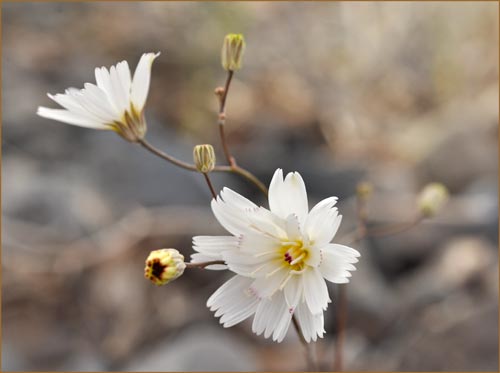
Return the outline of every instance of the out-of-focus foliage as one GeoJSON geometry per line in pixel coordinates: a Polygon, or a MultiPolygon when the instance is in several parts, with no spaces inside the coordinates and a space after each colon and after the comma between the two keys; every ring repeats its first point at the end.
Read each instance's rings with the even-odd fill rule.
{"type": "MultiPolygon", "coordinates": [[[[246,44],[243,68],[236,74],[227,103],[227,130],[230,146],[239,162],[267,182],[277,167],[302,172],[313,202],[335,194],[341,197],[339,208],[345,219],[339,241],[355,224],[354,186],[363,178],[375,185],[369,205],[369,222],[374,225],[411,219],[417,208],[415,195],[427,182],[438,181],[450,188],[452,198],[439,216],[395,237],[367,239],[357,247],[363,256],[349,286],[349,317],[346,338],[346,368],[350,370],[498,370],[498,211],[497,188],[498,150],[498,6],[497,2],[168,2],[2,3],[2,97],[3,141],[2,190],[3,370],[294,370],[306,368],[294,331],[278,346],[253,335],[249,323],[222,330],[205,305],[206,298],[223,282],[224,273],[190,270],[173,283],[158,289],[143,278],[144,260],[152,248],[175,247],[189,257],[191,235],[223,233],[208,208],[210,195],[201,175],[176,169],[113,134],[67,126],[36,117],[36,106],[52,104],[46,96],[93,80],[93,68],[126,59],[133,69],[142,52],[162,52],[155,63],[146,114],[149,141],[189,162],[194,144],[213,143],[219,160],[223,160],[216,125],[218,102],[212,91],[226,79],[220,60],[223,37],[228,33],[244,33],[246,44]]],[[[336,289],[331,287],[333,301],[326,316],[326,338],[316,345],[325,369],[332,369],[336,289]]],[[[227,185],[264,205],[259,192],[236,177],[219,174],[212,176],[217,189],[227,185]]]]}

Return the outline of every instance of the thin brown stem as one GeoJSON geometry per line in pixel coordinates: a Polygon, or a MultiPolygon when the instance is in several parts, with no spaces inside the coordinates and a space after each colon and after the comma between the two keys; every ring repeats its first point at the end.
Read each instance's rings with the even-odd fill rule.
{"type": "Polygon", "coordinates": [[[226,116],[225,111],[226,102],[230,86],[234,72],[230,70],[228,72],[224,88],[221,95],[219,96],[220,100],[218,119],[219,133],[221,141],[224,154],[229,165],[233,166],[235,163],[234,159],[231,155],[227,142],[224,129],[226,116]]]}
{"type": "Polygon", "coordinates": [[[185,263],[187,269],[188,268],[190,269],[195,268],[203,269],[206,267],[210,265],[218,265],[216,264],[222,265],[226,264],[224,260],[216,260],[212,261],[203,262],[195,263],[185,263]]]}
{"type": "Polygon", "coordinates": [[[406,231],[414,227],[419,224],[423,219],[424,221],[424,216],[418,214],[412,221],[403,223],[374,228],[367,231],[367,236],[374,237],[379,237],[393,235],[401,233],[406,231]]]}
{"type": "Polygon", "coordinates": [[[211,192],[213,198],[217,198],[217,195],[215,191],[212,183],[208,175],[208,173],[203,173],[204,177],[211,192]]]}
{"type": "MultiPolygon", "coordinates": [[[[144,139],[142,139],[137,142],[151,153],[177,166],[187,170],[195,172],[199,172],[195,165],[180,160],[158,149],[144,139]]],[[[216,166],[212,172],[229,172],[237,174],[243,177],[248,181],[254,184],[263,194],[267,196],[268,191],[265,185],[254,175],[247,170],[237,165],[231,166],[216,166]]]]}
{"type": "Polygon", "coordinates": [[[163,152],[152,145],[144,139],[137,140],[139,144],[152,153],[165,160],[179,167],[192,171],[198,172],[197,168],[192,164],[182,161],[170,155],[163,152]]]}
{"type": "Polygon", "coordinates": [[[305,349],[306,356],[307,366],[308,371],[312,371],[316,370],[314,362],[311,351],[310,345],[305,339],[301,331],[297,320],[294,314],[292,317],[292,322],[301,342],[305,349]]]}
{"type": "Polygon", "coordinates": [[[345,284],[338,284],[338,306],[336,318],[337,329],[337,333],[335,341],[335,351],[334,364],[333,371],[338,372],[343,371],[343,351],[345,336],[345,329],[347,321],[347,289],[345,284]]]}

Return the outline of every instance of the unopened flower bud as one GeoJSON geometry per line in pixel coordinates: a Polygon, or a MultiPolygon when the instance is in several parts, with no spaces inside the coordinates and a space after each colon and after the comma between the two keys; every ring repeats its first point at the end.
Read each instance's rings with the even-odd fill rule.
{"type": "Polygon", "coordinates": [[[176,279],[182,275],[186,266],[184,262],[184,256],[174,249],[170,248],[166,249],[155,250],[150,253],[145,263],[145,277],[158,286],[166,284],[176,279]]]}
{"type": "Polygon", "coordinates": [[[223,68],[227,71],[235,71],[240,69],[242,62],[242,58],[245,47],[245,43],[244,38],[242,34],[229,34],[225,37],[223,45],[221,57],[222,63],[223,68]]]}
{"type": "Polygon", "coordinates": [[[356,191],[357,197],[361,199],[366,200],[370,197],[373,191],[373,185],[366,181],[364,181],[357,184],[356,191]]]}
{"type": "Polygon", "coordinates": [[[419,195],[418,200],[418,206],[419,210],[424,216],[428,217],[433,216],[439,212],[449,199],[449,193],[447,189],[443,184],[439,183],[431,183],[426,185],[419,195]]]}
{"type": "Polygon", "coordinates": [[[193,157],[195,165],[199,172],[203,173],[207,173],[212,171],[215,167],[216,159],[214,149],[212,145],[208,144],[204,144],[202,145],[198,145],[194,147],[193,153],[193,157]]]}

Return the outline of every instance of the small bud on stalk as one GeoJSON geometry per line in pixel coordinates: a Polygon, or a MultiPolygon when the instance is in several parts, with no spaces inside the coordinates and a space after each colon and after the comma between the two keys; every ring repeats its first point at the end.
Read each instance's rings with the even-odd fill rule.
{"type": "Polygon", "coordinates": [[[193,157],[195,165],[199,172],[204,173],[208,173],[212,171],[215,167],[216,159],[214,149],[212,145],[208,144],[204,144],[202,145],[198,145],[194,147],[193,153],[193,157]]]}
{"type": "Polygon", "coordinates": [[[418,200],[418,207],[420,212],[426,217],[430,217],[435,215],[439,212],[449,199],[449,193],[447,189],[443,184],[439,183],[431,183],[426,185],[419,195],[418,200]]]}
{"type": "Polygon", "coordinates": [[[356,193],[358,197],[359,198],[365,200],[369,199],[370,198],[373,191],[373,185],[366,181],[364,181],[357,184],[356,193]]]}
{"type": "Polygon", "coordinates": [[[166,249],[155,250],[151,252],[146,260],[145,273],[145,277],[150,280],[155,284],[159,286],[164,285],[176,279],[182,275],[186,267],[184,260],[184,256],[174,249],[170,248],[166,249]]]}
{"type": "Polygon", "coordinates": [[[245,43],[244,38],[242,34],[229,34],[225,37],[223,45],[221,56],[222,64],[223,68],[227,71],[235,71],[240,69],[242,64],[242,58],[244,51],[245,47],[245,43]]]}

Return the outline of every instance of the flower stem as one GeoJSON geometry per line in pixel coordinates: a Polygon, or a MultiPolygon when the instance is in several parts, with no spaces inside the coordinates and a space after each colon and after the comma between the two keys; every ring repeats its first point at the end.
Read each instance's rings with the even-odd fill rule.
{"type": "Polygon", "coordinates": [[[312,355],[310,346],[305,339],[301,331],[297,320],[294,314],[292,317],[292,322],[301,342],[305,349],[306,355],[307,367],[308,371],[314,371],[316,370],[314,362],[312,355]]]}
{"type": "Polygon", "coordinates": [[[401,233],[406,231],[414,227],[424,220],[425,217],[421,215],[417,215],[413,220],[408,222],[391,225],[375,228],[368,230],[366,235],[372,237],[379,237],[393,235],[401,233]]]}
{"type": "MultiPolygon", "coordinates": [[[[248,181],[252,183],[267,197],[268,192],[266,186],[254,175],[247,170],[239,166],[233,161],[233,165],[229,166],[216,166],[212,172],[229,172],[237,174],[243,177],[248,181]]],[[[140,145],[153,154],[177,166],[187,170],[195,172],[199,172],[194,164],[190,164],[186,162],[180,160],[158,149],[144,139],[142,139],[137,141],[140,145]]]]}
{"type": "Polygon", "coordinates": [[[198,172],[197,168],[192,164],[187,163],[165,153],[155,147],[148,142],[144,139],[141,139],[137,141],[139,144],[152,153],[163,159],[164,159],[173,164],[179,167],[192,171],[198,172]]]}
{"type": "Polygon", "coordinates": [[[212,183],[208,175],[208,173],[203,173],[203,175],[211,192],[213,198],[217,198],[217,195],[215,191],[212,183]]]}
{"type": "Polygon", "coordinates": [[[225,111],[225,107],[228,93],[234,72],[229,69],[227,76],[224,88],[222,94],[218,97],[220,97],[219,113],[218,119],[219,133],[221,140],[223,150],[227,161],[229,165],[233,166],[235,161],[230,152],[227,142],[224,129],[225,125],[225,120],[226,116],[225,111]]]}
{"type": "Polygon", "coordinates": [[[213,171],[226,172],[232,172],[241,176],[246,179],[250,182],[254,184],[264,195],[267,199],[268,193],[268,189],[257,177],[247,170],[239,166],[235,162],[230,166],[220,166],[216,167],[213,171]]]}
{"type": "Polygon", "coordinates": [[[191,269],[193,268],[206,269],[204,268],[210,265],[218,265],[216,264],[224,265],[226,264],[224,260],[216,260],[212,261],[203,262],[195,263],[185,263],[186,267],[191,269]]]}

